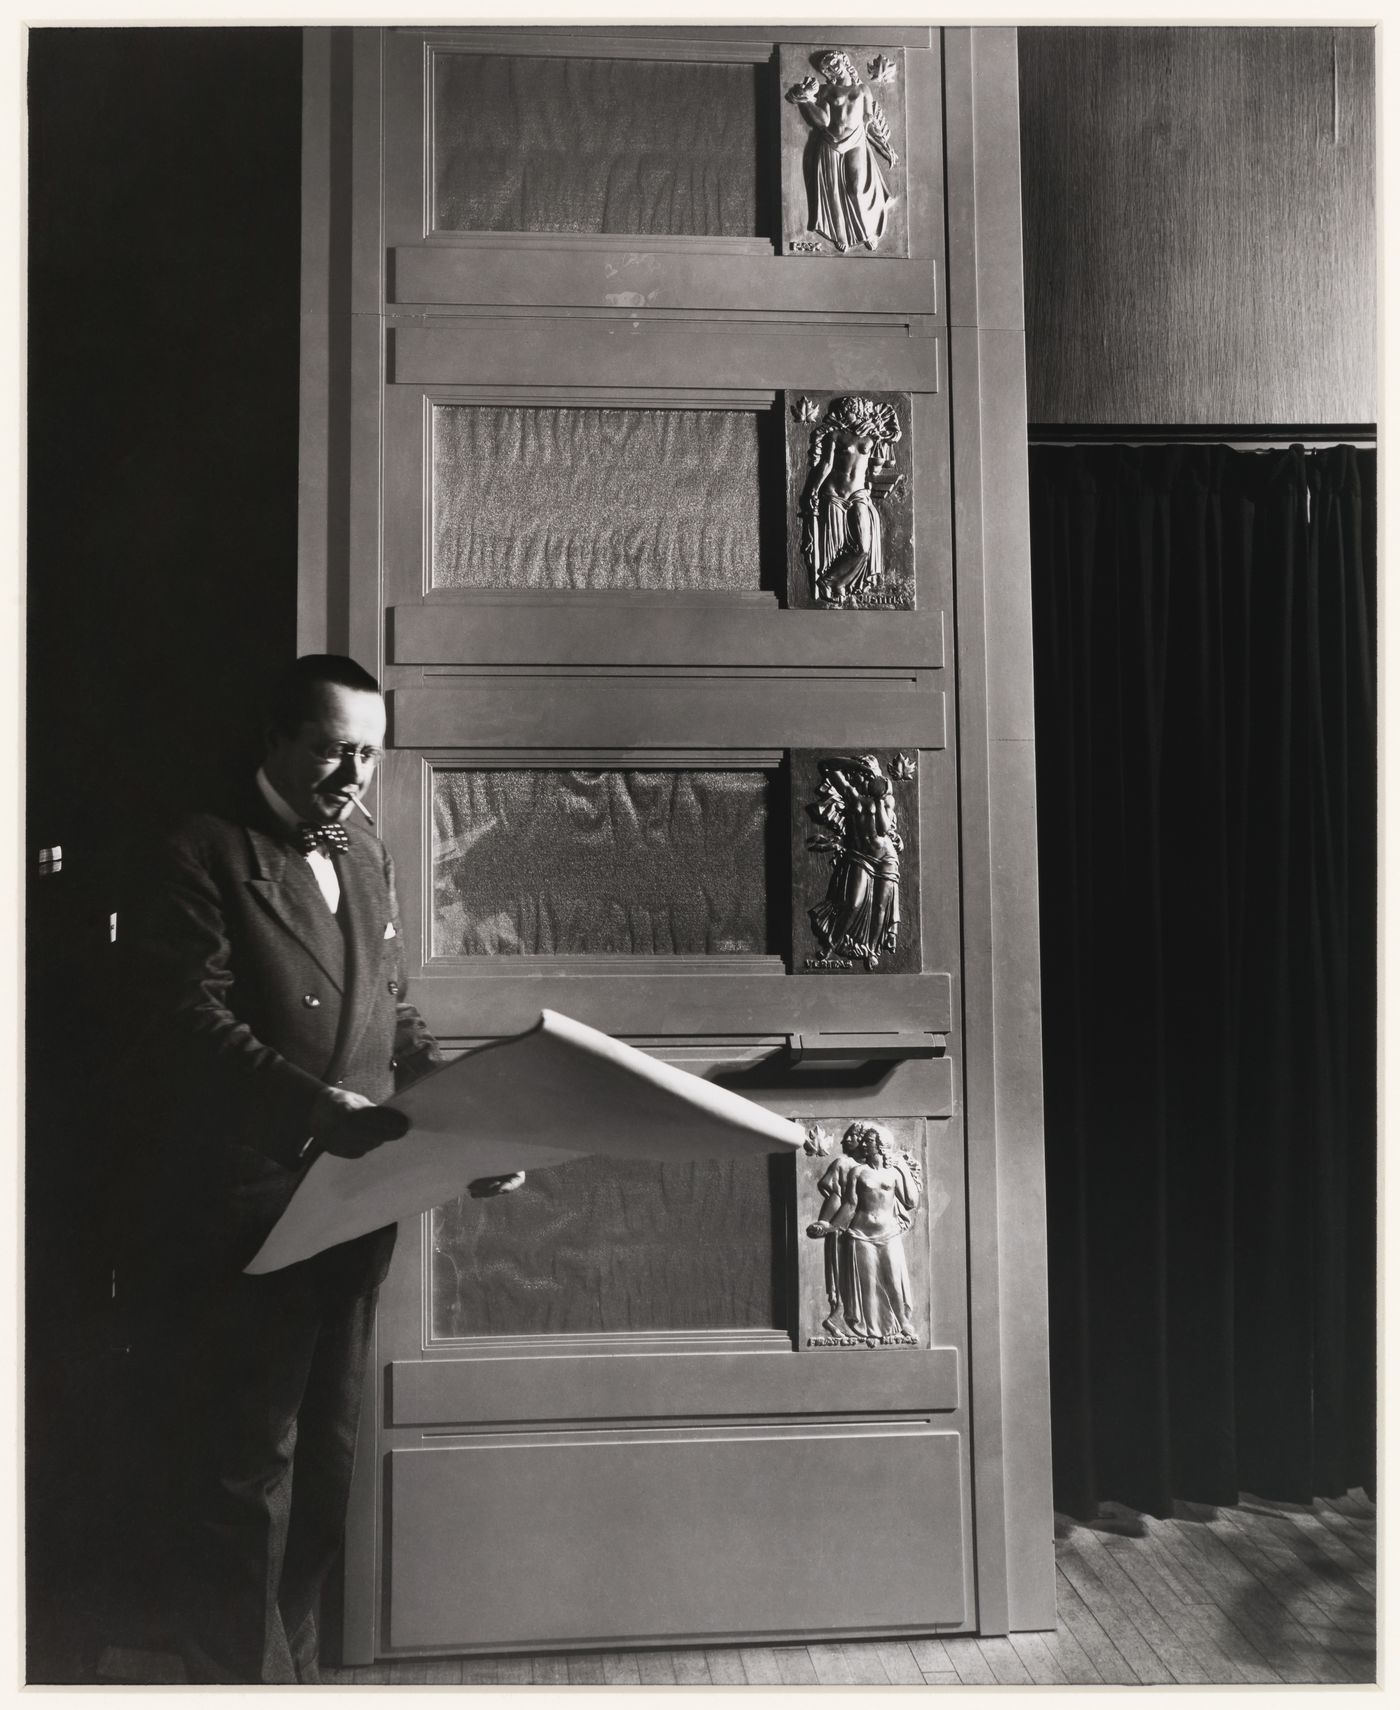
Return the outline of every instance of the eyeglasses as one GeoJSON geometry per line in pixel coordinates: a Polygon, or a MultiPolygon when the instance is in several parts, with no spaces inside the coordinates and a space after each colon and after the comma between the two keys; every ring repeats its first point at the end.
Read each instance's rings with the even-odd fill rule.
{"type": "Polygon", "coordinates": [[[328,764],[336,764],[357,759],[366,766],[374,766],[382,759],[383,749],[369,745],[359,746],[347,743],[312,746],[310,752],[318,759],[328,764]]]}

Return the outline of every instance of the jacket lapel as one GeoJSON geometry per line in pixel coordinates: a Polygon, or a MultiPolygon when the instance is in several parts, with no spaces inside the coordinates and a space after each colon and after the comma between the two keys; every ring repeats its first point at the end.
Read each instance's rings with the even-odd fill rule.
{"type": "Polygon", "coordinates": [[[281,838],[252,825],[248,829],[255,871],[247,884],[264,908],[311,955],[338,990],[344,990],[346,981],[346,944],[336,918],[329,909],[308,863],[281,838]]]}
{"type": "Polygon", "coordinates": [[[336,861],[342,890],[340,917],[347,959],[346,994],[334,1056],[336,1065],[343,1065],[350,1058],[368,1022],[378,995],[377,984],[381,973],[383,936],[389,912],[379,843],[358,834],[352,829],[348,848],[336,861]]]}

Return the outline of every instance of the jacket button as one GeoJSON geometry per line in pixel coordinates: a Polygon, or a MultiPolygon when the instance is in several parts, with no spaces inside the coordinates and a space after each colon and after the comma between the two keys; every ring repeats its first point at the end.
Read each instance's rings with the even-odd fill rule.
{"type": "Polygon", "coordinates": [[[397,996],[400,990],[399,982],[391,980],[387,984],[387,988],[390,994],[397,996]]]}
{"type": "Polygon", "coordinates": [[[309,993],[304,995],[302,1001],[304,1006],[308,1008],[315,1008],[320,1006],[320,998],[313,994],[309,993]]]}
{"type": "Polygon", "coordinates": [[[389,1066],[391,1071],[395,1071],[399,1066],[397,1059],[391,1059],[389,1066]]]}

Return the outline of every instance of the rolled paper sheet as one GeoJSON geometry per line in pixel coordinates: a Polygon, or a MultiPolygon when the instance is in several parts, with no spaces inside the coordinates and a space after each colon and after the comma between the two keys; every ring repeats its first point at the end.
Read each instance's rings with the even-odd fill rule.
{"type": "Polygon", "coordinates": [[[409,1133],[354,1160],[325,1154],[315,1159],[282,1215],[246,1269],[252,1275],[279,1269],[342,1242],[456,1198],[473,1179],[541,1169],[587,1155],[667,1161],[801,1150],[806,1137],[804,1128],[723,1087],[661,1061],[564,1015],[545,1009],[534,1027],[517,1037],[489,1043],[428,1074],[386,1103],[411,1119],[409,1133]]]}

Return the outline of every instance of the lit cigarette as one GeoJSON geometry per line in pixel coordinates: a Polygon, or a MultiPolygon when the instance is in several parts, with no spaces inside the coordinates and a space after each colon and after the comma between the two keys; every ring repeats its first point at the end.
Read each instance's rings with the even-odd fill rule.
{"type": "Polygon", "coordinates": [[[352,795],[349,799],[354,807],[358,808],[372,826],[375,822],[373,816],[358,797],[352,795]]]}

